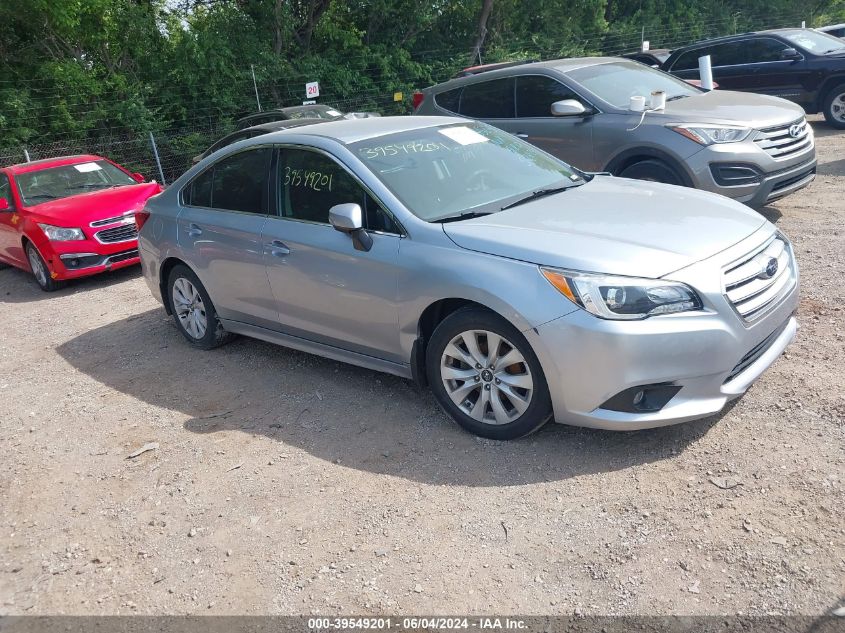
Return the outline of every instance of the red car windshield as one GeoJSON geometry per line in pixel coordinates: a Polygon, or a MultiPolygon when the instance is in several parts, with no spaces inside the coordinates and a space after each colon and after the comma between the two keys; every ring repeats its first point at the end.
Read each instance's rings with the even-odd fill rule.
{"type": "Polygon", "coordinates": [[[42,170],[16,175],[16,181],[25,206],[30,206],[91,191],[136,183],[132,177],[107,161],[102,160],[48,168],[42,170]]]}

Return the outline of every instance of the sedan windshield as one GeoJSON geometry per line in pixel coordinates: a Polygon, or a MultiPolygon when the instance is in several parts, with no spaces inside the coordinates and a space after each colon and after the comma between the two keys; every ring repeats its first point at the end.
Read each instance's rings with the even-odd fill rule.
{"type": "Polygon", "coordinates": [[[32,206],[53,200],[111,187],[136,184],[136,181],[123,171],[107,161],[102,160],[55,167],[20,174],[15,178],[25,206],[32,206]]]}
{"type": "Polygon", "coordinates": [[[643,96],[648,98],[653,91],[664,91],[668,99],[699,95],[703,93],[689,84],[668,74],[638,63],[627,61],[616,61],[607,63],[587,66],[566,72],[566,75],[606,102],[619,108],[628,109],[631,96],[643,96]]]}
{"type": "Polygon", "coordinates": [[[382,136],[353,144],[351,148],[360,159],[411,212],[425,221],[441,221],[448,218],[472,217],[494,212],[536,191],[575,186],[585,182],[580,172],[514,136],[480,122],[468,122],[462,124],[428,128],[382,136]]]}
{"type": "Polygon", "coordinates": [[[833,36],[823,33],[807,29],[803,30],[798,30],[781,32],[780,34],[797,47],[814,54],[821,55],[833,52],[845,52],[845,42],[833,36]]]}

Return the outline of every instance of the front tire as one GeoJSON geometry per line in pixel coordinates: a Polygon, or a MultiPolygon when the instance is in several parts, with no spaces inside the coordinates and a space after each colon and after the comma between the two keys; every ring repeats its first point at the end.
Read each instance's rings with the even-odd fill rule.
{"type": "Polygon", "coordinates": [[[681,178],[671,166],[660,160],[654,159],[650,159],[640,161],[628,166],[617,175],[621,177],[649,181],[673,185],[682,185],[684,184],[681,178]]]}
{"type": "Polygon", "coordinates": [[[464,429],[482,437],[499,440],[510,440],[525,436],[535,431],[548,421],[552,412],[550,395],[539,361],[527,341],[518,330],[498,315],[482,308],[464,308],[452,314],[442,321],[434,331],[426,351],[426,368],[428,381],[440,406],[464,429]]]}
{"type": "Polygon", "coordinates": [[[845,82],[836,86],[828,92],[824,100],[823,107],[823,113],[828,124],[837,129],[845,129],[845,82]]]}
{"type": "Polygon", "coordinates": [[[168,278],[168,298],[173,316],[179,330],[188,342],[195,347],[208,350],[218,347],[229,341],[233,336],[223,329],[211,299],[204,287],[194,272],[184,265],[177,265],[171,271],[168,278]]]}
{"type": "Polygon", "coordinates": [[[25,249],[27,257],[31,270],[36,282],[41,289],[46,292],[51,292],[60,289],[65,283],[53,279],[52,275],[46,263],[36,248],[31,243],[27,243],[25,249]]]}

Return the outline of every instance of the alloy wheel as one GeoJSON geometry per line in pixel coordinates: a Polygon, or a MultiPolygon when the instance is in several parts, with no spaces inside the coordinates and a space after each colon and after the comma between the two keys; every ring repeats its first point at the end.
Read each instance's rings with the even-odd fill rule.
{"type": "Polygon", "coordinates": [[[830,113],[834,119],[845,124],[845,91],[832,99],[830,106],[830,113]]]}
{"type": "Polygon", "coordinates": [[[180,277],[174,281],[172,290],[173,308],[183,329],[194,339],[201,339],[206,333],[208,322],[204,303],[198,289],[187,279],[180,277]]]}
{"type": "Polygon", "coordinates": [[[465,414],[476,421],[493,425],[504,425],[515,421],[529,408],[534,391],[534,381],[527,361],[515,346],[501,335],[485,330],[467,330],[455,336],[445,348],[441,356],[440,375],[447,394],[455,405],[465,414]]]}
{"type": "Polygon", "coordinates": [[[34,248],[31,247],[27,249],[27,254],[31,269],[36,279],[40,286],[45,287],[47,284],[48,274],[44,264],[37,252],[34,248]]]}

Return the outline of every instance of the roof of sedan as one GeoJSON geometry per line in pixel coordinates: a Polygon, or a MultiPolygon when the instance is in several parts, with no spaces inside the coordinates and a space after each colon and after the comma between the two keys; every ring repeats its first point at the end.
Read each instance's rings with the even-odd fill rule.
{"type": "Polygon", "coordinates": [[[273,139],[283,140],[286,136],[297,135],[317,136],[333,139],[342,143],[347,144],[391,134],[446,125],[451,123],[472,122],[466,119],[451,117],[429,116],[390,116],[384,117],[328,121],[302,127],[278,131],[262,136],[262,140],[273,139]]]}
{"type": "Polygon", "coordinates": [[[96,155],[84,155],[77,155],[56,157],[12,165],[5,167],[11,174],[21,174],[48,168],[82,163],[96,161],[105,159],[96,155]]]}

